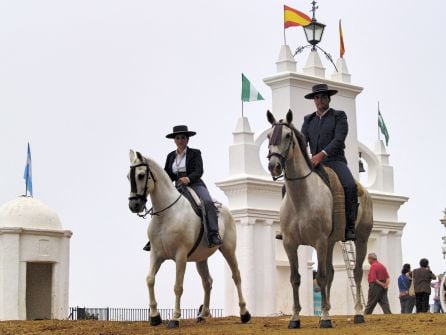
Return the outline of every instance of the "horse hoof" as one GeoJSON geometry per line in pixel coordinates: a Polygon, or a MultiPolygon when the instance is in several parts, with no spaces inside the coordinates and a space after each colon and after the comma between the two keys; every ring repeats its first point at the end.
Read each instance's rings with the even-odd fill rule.
{"type": "Polygon", "coordinates": [[[168,323],[167,328],[170,329],[174,329],[179,328],[179,321],[177,320],[170,320],[168,323]]]}
{"type": "Polygon", "coordinates": [[[251,319],[251,315],[247,310],[247,312],[240,316],[241,321],[242,323],[246,323],[250,321],[251,319]]]}
{"type": "Polygon", "coordinates": [[[332,325],[332,324],[331,320],[321,320],[320,323],[320,328],[333,328],[332,325]]]}
{"type": "Polygon", "coordinates": [[[355,315],[354,318],[354,323],[357,324],[365,323],[365,319],[363,315],[355,315]]]}
{"type": "Polygon", "coordinates": [[[161,324],[162,322],[162,320],[159,314],[157,316],[151,317],[150,318],[150,325],[153,326],[157,326],[161,324]]]}
{"type": "Polygon", "coordinates": [[[300,320],[293,320],[291,321],[290,321],[288,325],[288,329],[299,329],[300,327],[300,320]]]}
{"type": "Polygon", "coordinates": [[[196,323],[203,323],[207,320],[206,319],[202,317],[198,317],[196,320],[196,323]]]}

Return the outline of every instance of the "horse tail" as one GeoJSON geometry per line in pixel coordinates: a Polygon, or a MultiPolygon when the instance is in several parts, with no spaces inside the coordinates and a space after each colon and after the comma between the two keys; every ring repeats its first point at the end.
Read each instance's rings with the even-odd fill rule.
{"type": "Polygon", "coordinates": [[[356,181],[356,185],[358,193],[358,197],[362,197],[364,196],[366,191],[364,187],[360,182],[356,181]]]}

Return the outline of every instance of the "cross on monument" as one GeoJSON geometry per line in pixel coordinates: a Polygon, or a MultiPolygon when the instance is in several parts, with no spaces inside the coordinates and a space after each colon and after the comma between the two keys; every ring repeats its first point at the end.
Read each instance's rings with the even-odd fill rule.
{"type": "Polygon", "coordinates": [[[315,13],[318,8],[320,7],[316,6],[317,5],[317,1],[314,0],[311,2],[312,6],[311,12],[313,13],[312,16],[313,21],[317,20],[315,18],[315,13]]]}

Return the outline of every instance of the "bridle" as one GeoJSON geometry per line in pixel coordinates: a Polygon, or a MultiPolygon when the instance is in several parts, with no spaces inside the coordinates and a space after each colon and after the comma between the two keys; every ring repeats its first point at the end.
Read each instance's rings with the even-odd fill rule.
{"type": "Polygon", "coordinates": [[[272,177],[274,181],[284,177],[285,180],[292,181],[296,181],[306,179],[313,171],[312,167],[307,174],[303,176],[293,177],[288,177],[285,169],[291,147],[294,151],[295,144],[294,137],[294,131],[292,127],[288,124],[283,122],[279,122],[273,124],[274,131],[270,139],[269,145],[279,145],[281,140],[282,132],[282,127],[285,126],[291,130],[291,135],[286,151],[285,149],[285,154],[278,152],[273,152],[269,151],[267,158],[270,159],[275,156],[280,160],[284,173],[281,175],[276,177],[272,177]],[[275,128],[279,126],[281,128],[275,128]]]}
{"type": "MultiPolygon", "coordinates": [[[[134,200],[141,200],[146,202],[149,193],[148,186],[149,180],[153,180],[154,183],[156,183],[156,179],[153,173],[150,168],[149,163],[142,163],[130,166],[130,175],[131,193],[134,193],[135,195],[128,198],[129,201],[134,200]],[[146,167],[147,171],[145,178],[144,185],[144,190],[142,194],[138,194],[137,190],[136,179],[136,168],[141,167],[146,167]]],[[[162,213],[174,206],[179,200],[182,196],[182,193],[180,193],[179,197],[171,204],[165,208],[159,211],[154,212],[153,207],[148,210],[145,204],[144,209],[144,213],[137,213],[138,216],[144,219],[149,215],[152,216],[158,216],[162,213]]]]}

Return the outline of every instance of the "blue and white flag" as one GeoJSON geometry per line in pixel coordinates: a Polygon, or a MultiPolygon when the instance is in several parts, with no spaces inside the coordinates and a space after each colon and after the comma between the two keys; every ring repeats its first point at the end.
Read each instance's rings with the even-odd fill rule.
{"type": "Polygon", "coordinates": [[[31,197],[33,196],[32,177],[32,169],[31,152],[29,143],[28,142],[27,156],[27,160],[25,169],[24,173],[24,177],[26,186],[26,192],[25,196],[28,196],[28,193],[31,197]]]}

